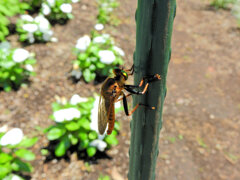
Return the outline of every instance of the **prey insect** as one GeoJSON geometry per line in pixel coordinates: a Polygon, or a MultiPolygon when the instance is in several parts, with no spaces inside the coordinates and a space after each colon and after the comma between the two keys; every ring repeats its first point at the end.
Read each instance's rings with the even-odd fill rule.
{"type": "Polygon", "coordinates": [[[123,99],[124,110],[126,115],[129,116],[139,107],[139,105],[145,106],[151,109],[155,109],[154,107],[150,107],[146,105],[140,103],[135,106],[130,112],[128,111],[127,98],[129,96],[133,94],[142,95],[147,91],[150,82],[158,80],[160,80],[160,75],[158,74],[143,77],[139,84],[140,85],[126,85],[125,83],[128,78],[128,75],[133,75],[134,70],[132,65],[131,69],[124,70],[117,67],[117,68],[113,69],[114,76],[113,78],[109,77],[105,80],[101,88],[99,103],[98,112],[98,129],[100,134],[104,133],[108,123],[108,127],[107,134],[109,135],[111,134],[114,127],[115,117],[115,113],[114,104],[119,101],[123,99]],[[144,83],[145,85],[142,91],[140,91],[137,89],[143,85],[144,83]],[[130,93],[126,95],[125,95],[123,91],[124,89],[130,93]],[[120,98],[118,97],[123,96],[120,98]]]}

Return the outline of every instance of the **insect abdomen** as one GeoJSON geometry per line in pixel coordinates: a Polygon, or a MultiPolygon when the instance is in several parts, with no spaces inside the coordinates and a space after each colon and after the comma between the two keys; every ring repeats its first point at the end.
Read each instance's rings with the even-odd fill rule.
{"type": "Polygon", "coordinates": [[[108,127],[107,134],[110,135],[111,134],[114,127],[115,120],[115,116],[114,103],[111,108],[110,106],[109,112],[110,110],[109,114],[110,112],[108,119],[108,127]]]}

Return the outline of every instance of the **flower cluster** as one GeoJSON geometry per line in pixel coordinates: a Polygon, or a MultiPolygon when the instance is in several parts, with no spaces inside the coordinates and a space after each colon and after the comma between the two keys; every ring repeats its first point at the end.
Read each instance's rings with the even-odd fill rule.
{"type": "Polygon", "coordinates": [[[84,36],[78,39],[77,42],[76,46],[75,46],[77,54],[77,58],[78,59],[73,62],[73,67],[72,76],[76,79],[80,79],[82,75],[84,79],[87,83],[93,80],[98,76],[103,76],[103,77],[108,75],[110,70],[111,69],[115,66],[123,63],[122,56],[125,56],[124,51],[120,48],[114,45],[114,41],[113,40],[110,36],[109,34],[95,34],[92,39],[87,35],[84,36]]]}
{"type": "MultiPolygon", "coordinates": [[[[112,15],[112,11],[117,7],[120,5],[119,4],[116,0],[97,0],[98,4],[98,15],[97,17],[98,23],[106,24],[110,22],[111,20],[115,20],[116,22],[116,18],[114,19],[112,15]]],[[[114,22],[115,24],[117,23],[115,22],[114,22]]]]}
{"type": "Polygon", "coordinates": [[[13,173],[14,172],[32,172],[33,168],[30,163],[23,161],[31,161],[35,159],[35,154],[31,152],[32,151],[26,149],[31,147],[36,143],[38,139],[36,137],[32,138],[30,138],[24,137],[23,131],[22,130],[18,128],[14,128],[8,131],[7,131],[6,127],[2,127],[0,133],[0,170],[1,168],[0,175],[0,179],[23,179],[23,178],[13,173]]]}
{"type": "MultiPolygon", "coordinates": [[[[89,157],[94,156],[97,150],[104,151],[108,147],[112,145],[116,145],[118,142],[116,138],[117,132],[116,128],[113,132],[112,135],[108,136],[98,134],[97,125],[97,108],[98,100],[97,96],[95,101],[94,98],[83,98],[76,94],[72,96],[69,102],[65,102],[65,98],[61,98],[57,97],[58,102],[53,103],[53,114],[51,117],[56,123],[46,129],[47,137],[50,141],[57,141],[58,143],[55,148],[54,154],[59,157],[64,155],[69,148],[74,145],[77,145],[79,150],[86,150],[89,157]]],[[[119,128],[119,126],[116,127],[119,128]]]]}
{"type": "Polygon", "coordinates": [[[36,63],[36,61],[34,58],[34,54],[30,53],[26,50],[21,48],[16,49],[12,49],[10,48],[10,44],[8,42],[4,42],[0,44],[0,88],[2,88],[6,91],[10,91],[13,88],[18,88],[24,80],[26,80],[30,75],[34,75],[33,69],[32,65],[36,63]]]}
{"type": "Polygon", "coordinates": [[[41,13],[45,15],[50,21],[57,21],[60,23],[64,23],[66,20],[71,19],[73,18],[72,11],[72,5],[70,4],[71,2],[75,3],[79,1],[75,0],[44,0],[41,7],[41,13]]]}
{"type": "Polygon", "coordinates": [[[45,42],[52,41],[54,42],[58,40],[55,38],[53,38],[53,31],[51,30],[51,26],[49,22],[44,16],[40,14],[34,18],[29,15],[21,15],[21,19],[18,20],[17,25],[17,29],[16,29],[19,35],[19,40],[22,42],[26,42],[33,43],[37,41],[40,42],[45,42]]]}

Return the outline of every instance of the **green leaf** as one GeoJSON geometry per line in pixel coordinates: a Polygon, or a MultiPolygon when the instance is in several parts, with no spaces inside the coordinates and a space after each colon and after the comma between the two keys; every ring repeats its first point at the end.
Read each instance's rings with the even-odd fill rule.
{"type": "Polygon", "coordinates": [[[4,91],[8,92],[11,91],[12,88],[8,85],[4,87],[4,91]]]}
{"type": "Polygon", "coordinates": [[[52,102],[52,107],[53,111],[56,111],[62,109],[62,107],[59,103],[55,102],[53,104],[52,102]]]}
{"type": "Polygon", "coordinates": [[[87,59],[88,55],[86,53],[82,53],[78,55],[78,59],[82,61],[85,61],[87,59]]]}
{"type": "Polygon", "coordinates": [[[20,171],[31,172],[33,171],[33,168],[30,163],[26,163],[17,158],[15,159],[14,159],[13,163],[11,165],[12,169],[16,171],[20,171]]]}
{"type": "Polygon", "coordinates": [[[88,137],[86,132],[80,132],[78,135],[79,139],[82,140],[86,140],[88,137]]]}
{"type": "Polygon", "coordinates": [[[95,155],[97,150],[96,151],[96,147],[88,147],[87,149],[87,153],[89,157],[91,157],[95,155]]]}
{"type": "Polygon", "coordinates": [[[69,134],[68,136],[70,140],[72,145],[76,145],[78,142],[78,138],[73,135],[74,134],[69,134]]]}
{"type": "Polygon", "coordinates": [[[22,147],[27,148],[32,147],[38,140],[38,138],[36,137],[32,137],[34,138],[24,138],[20,143],[18,146],[18,147],[22,147]]]}
{"type": "Polygon", "coordinates": [[[49,152],[47,149],[41,149],[41,155],[46,156],[49,152]]]}
{"type": "Polygon", "coordinates": [[[83,72],[83,76],[85,81],[88,82],[89,82],[95,79],[96,75],[96,74],[91,72],[89,69],[85,69],[83,72]]]}
{"type": "Polygon", "coordinates": [[[87,139],[80,141],[79,148],[79,150],[82,150],[87,148],[89,144],[89,140],[87,139]]]}
{"type": "Polygon", "coordinates": [[[58,158],[59,157],[63,156],[66,152],[67,150],[70,146],[71,145],[70,142],[69,138],[66,136],[65,135],[57,146],[55,150],[55,154],[58,158]]]}
{"type": "Polygon", "coordinates": [[[12,169],[10,163],[7,163],[3,165],[0,164],[0,179],[3,179],[6,175],[12,171],[12,169]]]}
{"type": "Polygon", "coordinates": [[[6,153],[2,152],[0,154],[0,164],[3,164],[8,162],[12,160],[14,158],[12,156],[6,153]]]}
{"type": "Polygon", "coordinates": [[[66,131],[67,130],[61,127],[53,127],[53,128],[49,130],[47,137],[49,140],[55,140],[59,138],[65,134],[66,131]]]}
{"type": "Polygon", "coordinates": [[[105,66],[106,65],[100,62],[96,64],[97,68],[99,69],[103,69],[105,66]]]}
{"type": "Polygon", "coordinates": [[[0,4],[0,13],[1,13],[7,16],[11,16],[14,14],[12,14],[10,10],[9,12],[9,9],[3,5],[0,4]]]}
{"type": "Polygon", "coordinates": [[[117,138],[113,135],[108,135],[110,136],[106,136],[104,140],[108,143],[107,144],[113,145],[117,145],[118,143],[118,142],[117,138]]]}
{"type": "Polygon", "coordinates": [[[20,149],[15,152],[16,156],[18,156],[20,158],[24,159],[28,161],[31,161],[35,159],[35,154],[33,153],[29,150],[24,149],[20,149]]]}
{"type": "Polygon", "coordinates": [[[95,131],[91,131],[93,132],[90,132],[88,136],[90,140],[92,140],[97,139],[98,135],[95,131]]]}
{"type": "Polygon", "coordinates": [[[80,125],[76,122],[72,121],[70,122],[65,124],[66,129],[70,131],[74,131],[79,129],[80,127],[80,125]]]}

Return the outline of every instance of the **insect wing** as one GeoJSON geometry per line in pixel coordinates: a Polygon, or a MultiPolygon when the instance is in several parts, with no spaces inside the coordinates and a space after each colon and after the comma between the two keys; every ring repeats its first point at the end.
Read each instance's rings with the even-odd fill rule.
{"type": "Polygon", "coordinates": [[[105,98],[102,96],[101,95],[99,100],[98,115],[98,130],[100,134],[104,134],[104,133],[106,129],[108,120],[107,111],[105,104],[105,98]]]}

